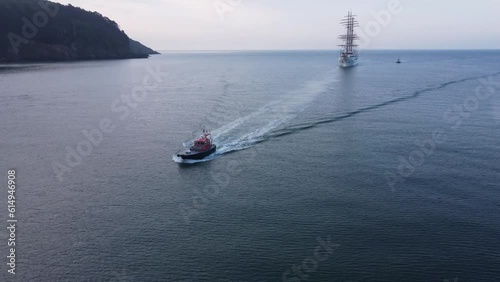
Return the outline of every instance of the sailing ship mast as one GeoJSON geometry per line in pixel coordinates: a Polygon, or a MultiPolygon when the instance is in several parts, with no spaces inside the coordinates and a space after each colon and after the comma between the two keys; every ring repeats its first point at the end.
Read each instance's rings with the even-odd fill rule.
{"type": "Polygon", "coordinates": [[[357,53],[355,47],[359,46],[353,43],[359,38],[354,32],[354,28],[359,26],[359,22],[355,19],[355,15],[354,15],[349,11],[347,16],[341,21],[341,24],[346,27],[346,34],[338,36],[340,40],[341,38],[344,42],[344,44],[338,46],[342,47],[342,54],[345,55],[353,55],[357,53]]]}

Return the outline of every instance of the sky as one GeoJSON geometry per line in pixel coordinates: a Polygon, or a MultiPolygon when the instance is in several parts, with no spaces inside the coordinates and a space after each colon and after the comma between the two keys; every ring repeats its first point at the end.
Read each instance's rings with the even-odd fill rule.
{"type": "Polygon", "coordinates": [[[460,0],[268,0],[57,0],[56,2],[80,7],[87,10],[96,11],[117,22],[130,37],[156,50],[309,50],[338,49],[338,35],[345,32],[340,24],[341,19],[350,11],[357,15],[360,25],[357,31],[361,37],[360,44],[362,49],[500,49],[500,0],[484,0],[478,1],[460,0]]]}

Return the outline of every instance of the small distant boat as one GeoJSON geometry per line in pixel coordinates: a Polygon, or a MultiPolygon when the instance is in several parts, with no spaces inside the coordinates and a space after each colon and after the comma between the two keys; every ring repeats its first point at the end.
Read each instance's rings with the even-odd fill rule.
{"type": "Polygon", "coordinates": [[[343,40],[343,44],[338,46],[342,47],[341,48],[341,53],[339,59],[339,66],[346,68],[356,66],[358,63],[358,53],[356,49],[358,45],[354,44],[358,37],[354,32],[354,28],[359,26],[359,24],[352,12],[349,12],[347,16],[341,21],[341,24],[346,27],[346,34],[338,36],[340,37],[338,38],[343,40]]]}
{"type": "Polygon", "coordinates": [[[398,58],[396,63],[399,64],[401,64],[401,62],[399,58],[398,58]]]}
{"type": "Polygon", "coordinates": [[[217,145],[213,144],[210,132],[206,130],[203,130],[203,134],[195,140],[193,144],[189,149],[185,149],[177,153],[177,157],[179,157],[185,160],[199,160],[203,159],[216,152],[216,146],[217,145]]]}

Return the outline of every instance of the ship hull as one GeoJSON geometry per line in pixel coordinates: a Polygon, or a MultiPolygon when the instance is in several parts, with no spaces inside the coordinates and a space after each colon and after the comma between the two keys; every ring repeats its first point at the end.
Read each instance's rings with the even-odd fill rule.
{"type": "Polygon", "coordinates": [[[342,56],[339,59],[339,66],[343,68],[347,68],[356,66],[357,64],[358,66],[358,57],[356,56],[350,56],[346,57],[342,56]]]}
{"type": "Polygon", "coordinates": [[[203,159],[216,152],[216,145],[212,145],[212,146],[209,150],[200,152],[195,152],[188,150],[183,151],[178,153],[177,156],[178,157],[182,158],[184,160],[199,160],[203,159]]]}

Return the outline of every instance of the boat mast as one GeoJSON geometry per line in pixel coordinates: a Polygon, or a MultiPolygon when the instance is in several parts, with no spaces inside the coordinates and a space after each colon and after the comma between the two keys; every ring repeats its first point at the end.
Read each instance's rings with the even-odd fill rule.
{"type": "Polygon", "coordinates": [[[359,26],[359,24],[354,15],[349,11],[348,15],[341,21],[341,24],[346,27],[346,34],[344,35],[340,35],[339,38],[343,40],[345,44],[339,46],[343,48],[343,54],[353,54],[355,53],[355,49],[358,45],[354,44],[354,43],[356,39],[357,41],[358,37],[354,32],[354,28],[359,26]]]}

